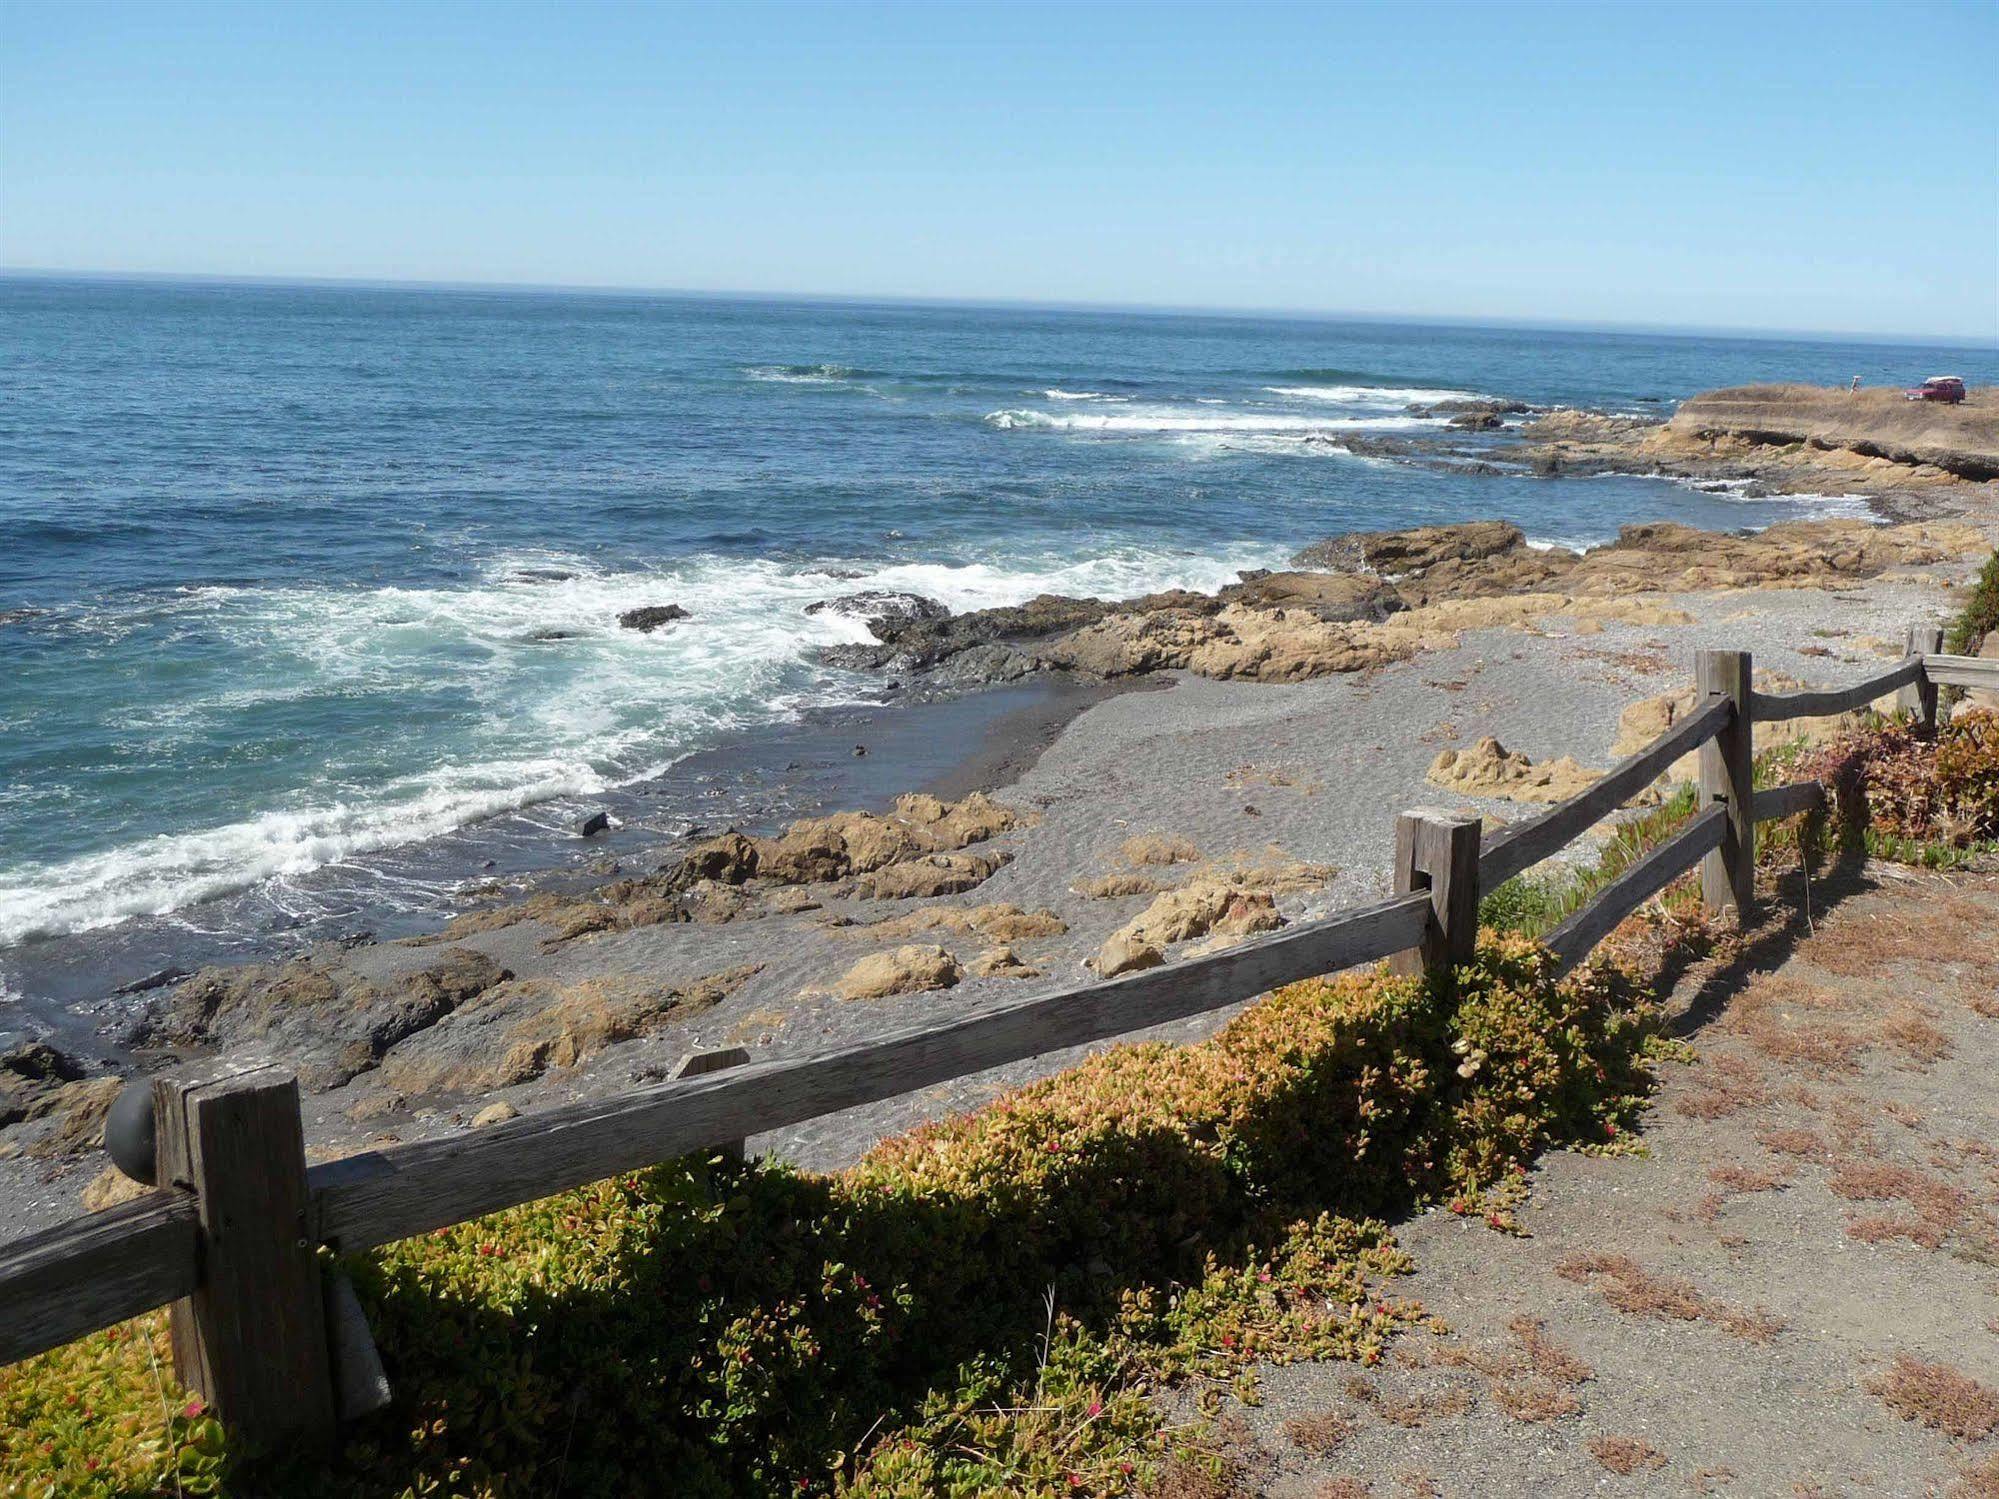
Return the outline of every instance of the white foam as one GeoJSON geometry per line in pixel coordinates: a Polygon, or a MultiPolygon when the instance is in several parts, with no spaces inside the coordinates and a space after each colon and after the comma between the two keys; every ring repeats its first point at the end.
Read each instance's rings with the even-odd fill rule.
{"type": "Polygon", "coordinates": [[[1264,387],[1266,392],[1290,399],[1323,401],[1347,404],[1382,404],[1403,405],[1429,403],[1438,401],[1486,399],[1477,392],[1456,389],[1335,384],[1337,385],[1277,386],[1264,387]]]}
{"type": "Polygon", "coordinates": [[[1437,425],[1434,419],[1405,416],[1322,416],[1259,410],[1191,411],[1179,408],[1136,408],[1115,413],[1078,412],[1054,413],[1025,409],[1008,409],[989,413],[984,420],[1001,430],[1039,430],[1147,434],[1207,432],[1310,432],[1367,429],[1405,429],[1437,425]]]}
{"type": "Polygon", "coordinates": [[[1080,401],[1091,400],[1115,402],[1125,402],[1129,397],[1093,391],[1070,391],[1057,388],[1050,388],[1043,391],[1044,397],[1051,400],[1070,401],[1080,401]]]}
{"type": "Polygon", "coordinates": [[[846,366],[831,363],[812,366],[757,365],[742,367],[742,373],[750,380],[769,383],[804,384],[836,384],[852,379],[856,372],[846,366]]]}
{"type": "Polygon", "coordinates": [[[260,702],[404,692],[417,680],[437,699],[455,695],[478,710],[437,751],[443,762],[385,777],[377,767],[394,749],[329,737],[324,767],[312,783],[269,791],[255,814],[47,863],[0,866],[0,947],[34,936],[99,928],[133,916],[166,914],[210,898],[444,834],[465,824],[559,798],[591,796],[651,776],[720,735],[789,719],[815,706],[871,700],[872,680],[812,664],[814,647],[871,639],[864,622],[804,606],[840,593],[890,589],[923,593],[956,611],[1022,602],[1041,592],[1116,598],[1168,587],[1212,589],[1281,558],[1271,546],[1222,547],[1204,555],[1130,545],[1083,558],[1048,551],[962,563],[860,564],[861,577],[841,582],[767,561],[701,556],[660,571],[599,572],[582,559],[540,554],[497,557],[476,584],[446,589],[193,589],[167,605],[241,647],[264,671],[241,674],[218,696],[148,721],[146,731],[170,737],[208,715],[260,702]],[[648,636],[617,626],[621,611],[675,601],[691,616],[648,636]],[[565,568],[572,577],[530,581],[519,576],[524,566],[565,568]]]}

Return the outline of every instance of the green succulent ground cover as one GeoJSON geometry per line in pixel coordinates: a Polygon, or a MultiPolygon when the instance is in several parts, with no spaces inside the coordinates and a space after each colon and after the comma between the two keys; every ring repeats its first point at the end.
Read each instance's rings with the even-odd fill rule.
{"type": "Polygon", "coordinates": [[[1173,1423],[1153,1395],[1166,1386],[1250,1395],[1257,1362],[1333,1357],[1377,1361],[1392,1333],[1423,1316],[1394,1289],[1407,1264],[1384,1222],[1438,1197],[1504,1224],[1523,1166],[1543,1148],[1628,1139],[1659,1046],[1650,1010],[1609,972],[1556,983],[1535,943],[1500,935],[1451,980],[1418,981],[1372,972],[1292,985],[1249,1007],[1206,1043],[1123,1045],[975,1112],[886,1143],[845,1174],[817,1177],[770,1164],[680,1161],[388,1248],[348,1263],[398,1389],[395,1409],[353,1428],[330,1466],[243,1453],[167,1376],[159,1318],[142,1319],[0,1373],[0,1488],[13,1495],[242,1494],[1126,1494],[1169,1464],[1207,1461],[1200,1424],[1173,1423]]]}

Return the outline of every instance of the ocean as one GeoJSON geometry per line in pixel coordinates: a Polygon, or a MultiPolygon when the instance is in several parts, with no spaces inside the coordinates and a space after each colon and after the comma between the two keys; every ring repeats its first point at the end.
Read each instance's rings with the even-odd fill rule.
{"type": "MultiPolygon", "coordinates": [[[[1866,513],[1847,495],[1761,501],[1662,480],[1453,473],[1346,453],[1342,436],[1419,431],[1442,422],[1409,408],[1473,394],[1652,413],[1701,388],[1768,379],[1906,384],[1939,371],[1999,379],[1994,350],[1225,316],[580,293],[9,278],[0,290],[0,1001],[82,1000],[130,967],[432,919],[468,881],[583,859],[570,824],[605,799],[661,837],[708,818],[729,756],[783,778],[770,746],[810,744],[884,701],[884,682],[816,665],[816,647],[867,637],[859,622],[805,606],[860,589],[914,590],[960,610],[1053,592],[1114,597],[1174,586],[1212,588],[1334,532],[1503,515],[1538,540],[1581,545],[1648,518],[1739,528],[1805,515],[1866,513]],[[619,628],[621,611],[671,602],[689,617],[651,635],[619,628]]],[[[738,815],[803,803],[773,793],[738,815]]]]}

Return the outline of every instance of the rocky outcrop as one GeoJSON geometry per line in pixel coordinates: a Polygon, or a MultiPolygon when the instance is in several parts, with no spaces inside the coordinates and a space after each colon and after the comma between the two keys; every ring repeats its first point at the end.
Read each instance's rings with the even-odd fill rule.
{"type": "Polygon", "coordinates": [[[1157,965],[1171,945],[1211,935],[1235,940],[1285,925],[1269,891],[1242,888],[1220,878],[1204,878],[1159,895],[1134,919],[1107,939],[1090,964],[1102,978],[1157,965]]]}
{"type": "Polygon", "coordinates": [[[638,607],[619,614],[618,623],[622,628],[649,633],[667,624],[690,617],[689,612],[677,604],[638,607]]]}
{"type": "Polygon", "coordinates": [[[0,1128],[43,1116],[64,1088],[87,1077],[87,1070],[78,1059],[45,1043],[28,1041],[0,1054],[0,1128]]]}
{"type": "Polygon", "coordinates": [[[375,1067],[392,1048],[443,1019],[462,1005],[511,978],[510,972],[473,948],[452,947],[431,965],[383,982],[368,979],[341,963],[337,950],[276,964],[204,969],[176,988],[165,1009],[146,1020],[138,1037],[143,1044],[182,1047],[232,1047],[259,1040],[297,1066],[302,1084],[315,1090],[338,1086],[375,1067]]]}
{"type": "Polygon", "coordinates": [[[1800,447],[1821,451],[1837,449],[1910,467],[1930,467],[1966,480],[1999,480],[1999,390],[1975,389],[1961,405],[1910,401],[1896,390],[1850,390],[1799,385],[1765,385],[1722,389],[1695,396],[1682,404],[1661,434],[1663,447],[1676,442],[1702,444],[1712,438],[1733,437],[1761,446],[1800,447]]]}
{"type": "Polygon", "coordinates": [[[585,937],[671,923],[716,923],[796,911],[812,903],[778,893],[790,887],[854,879],[863,897],[890,899],[940,896],[974,889],[1007,861],[1004,854],[964,854],[957,851],[1033,822],[1033,818],[978,792],[955,802],[920,793],[900,797],[889,814],[842,813],[794,822],[775,838],[754,838],[733,830],[696,843],[677,860],[651,875],[612,881],[582,896],[544,891],[522,901],[461,914],[433,937],[414,939],[412,945],[431,945],[532,920],[548,927],[545,951],[585,937]]]}
{"type": "MultiPolygon", "coordinates": [[[[1860,493],[1886,501],[1905,492],[1926,497],[1967,483],[1999,480],[1999,394],[1982,389],[1960,406],[1907,402],[1898,391],[1788,386],[1757,386],[1714,391],[1691,398],[1667,422],[1570,410],[1546,413],[1522,429],[1519,447],[1499,450],[1510,463],[1548,477],[1611,472],[1661,474],[1697,481],[1726,481],[1748,495],[1796,493],[1860,493]]],[[[1404,455],[1422,460],[1425,454],[1407,443],[1404,455]]]]}
{"type": "Polygon", "coordinates": [[[23,1125],[29,1138],[26,1154],[45,1159],[72,1155],[100,1144],[105,1116],[124,1084],[119,1076],[92,1075],[80,1060],[46,1043],[28,1041],[0,1054],[0,1131],[23,1125]]]}
{"type": "Polygon", "coordinates": [[[944,620],[950,616],[950,609],[940,602],[912,593],[884,590],[870,590],[812,603],[803,610],[808,615],[829,615],[866,621],[878,638],[887,639],[896,631],[915,622],[944,620]]]}
{"type": "Polygon", "coordinates": [[[965,976],[963,968],[952,954],[938,946],[908,945],[888,951],[871,954],[858,960],[838,981],[834,991],[844,1000],[876,999],[953,987],[965,976]]]}
{"type": "Polygon", "coordinates": [[[1423,573],[1446,563],[1468,563],[1518,551],[1526,545],[1521,528],[1505,521],[1484,521],[1396,530],[1347,533],[1310,545],[1293,557],[1294,566],[1348,573],[1366,572],[1392,579],[1423,573]]]}
{"type": "Polygon", "coordinates": [[[970,977],[989,977],[1011,979],[1023,979],[1041,976],[1042,970],[1019,958],[1010,947],[1002,946],[980,954],[967,965],[966,972],[970,977]]]}
{"type": "Polygon", "coordinates": [[[871,923],[843,925],[834,929],[840,933],[877,942],[901,942],[919,934],[942,932],[975,935],[993,943],[1005,945],[1062,935],[1068,931],[1067,923],[1050,910],[1026,911],[1012,903],[994,903],[975,906],[932,906],[871,923]]]}
{"type": "Polygon", "coordinates": [[[1225,606],[1237,604],[1260,610],[1298,610],[1324,622],[1381,621],[1409,606],[1393,586],[1377,578],[1321,572],[1278,572],[1262,574],[1222,589],[1218,597],[1225,606]]]}
{"type": "Polygon", "coordinates": [[[1507,751],[1497,738],[1486,736],[1467,749],[1445,749],[1435,758],[1426,776],[1433,783],[1464,795],[1527,802],[1552,803],[1568,799],[1601,778],[1602,772],[1585,768],[1569,756],[1538,763],[1523,753],[1507,751]]]}
{"type": "Polygon", "coordinates": [[[606,1049],[647,1036],[712,1009],[762,970],[752,962],[689,981],[673,982],[642,974],[613,974],[563,985],[542,979],[505,981],[480,992],[437,1023],[395,1047],[379,1064],[382,1084],[400,1095],[477,1094],[530,1081],[554,1070],[578,1067],[606,1049]]]}
{"type": "Polygon", "coordinates": [[[1789,522],[1754,534],[1713,533],[1671,523],[1626,526],[1615,543],[1580,552],[1530,546],[1517,526],[1495,521],[1343,535],[1304,549],[1294,571],[1250,575],[1212,596],[1172,593],[1118,603],[1046,599],[1019,608],[977,612],[889,631],[889,640],[843,661],[932,667],[955,681],[1054,669],[1106,680],[1162,670],[1185,670],[1220,679],[1286,682],[1374,667],[1456,644],[1463,629],[1532,626],[1544,617],[1567,616],[1593,628],[1604,622],[1685,623],[1688,615],[1641,596],[1745,588],[1822,587],[1985,550],[1983,533],[1963,522],[1941,521],[1882,527],[1853,519],[1789,522]]]}

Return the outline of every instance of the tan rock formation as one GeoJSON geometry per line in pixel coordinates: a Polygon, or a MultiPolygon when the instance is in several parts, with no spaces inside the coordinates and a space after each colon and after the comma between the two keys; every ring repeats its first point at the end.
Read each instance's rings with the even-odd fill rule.
{"type": "Polygon", "coordinates": [[[873,999],[953,987],[961,980],[965,972],[955,957],[940,946],[909,945],[860,958],[837,982],[835,992],[844,1000],[873,999]]]}
{"type": "Polygon", "coordinates": [[[1220,879],[1203,879],[1158,895],[1143,912],[1107,940],[1091,964],[1102,977],[1128,970],[1147,948],[1162,952],[1172,945],[1214,933],[1237,939],[1285,925],[1268,891],[1245,889],[1220,879]]]}
{"type": "Polygon", "coordinates": [[[1467,749],[1445,749],[1435,759],[1426,775],[1430,781],[1466,796],[1497,798],[1525,802],[1554,803],[1570,798],[1600,779],[1603,772],[1583,767],[1570,756],[1538,763],[1523,753],[1507,751],[1495,737],[1486,736],[1467,749]]]}
{"type": "Polygon", "coordinates": [[[1198,847],[1189,840],[1181,837],[1158,834],[1146,834],[1127,839],[1120,847],[1119,854],[1126,863],[1136,866],[1162,866],[1195,862],[1200,856],[1198,847]]]}
{"type": "Polygon", "coordinates": [[[977,955],[966,969],[971,976],[1022,979],[1040,976],[1042,971],[1019,958],[1010,947],[1002,946],[977,955]]]}

